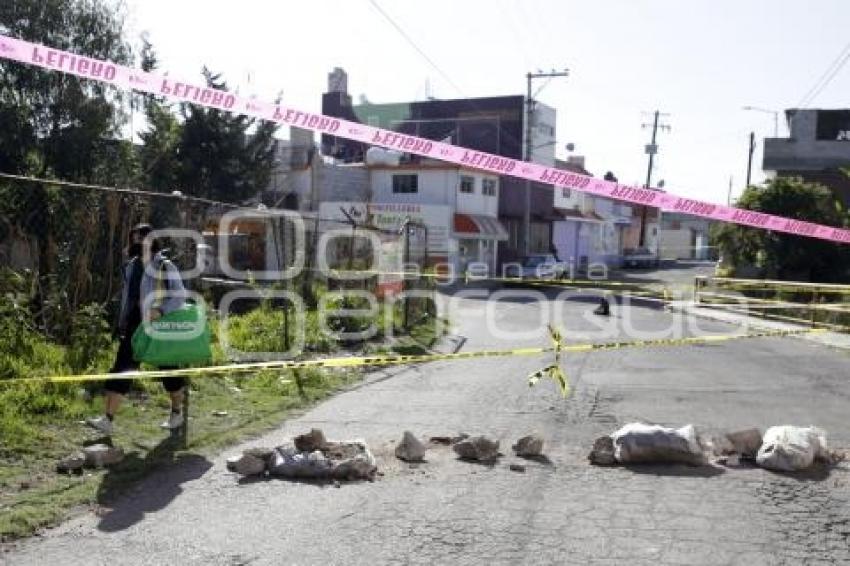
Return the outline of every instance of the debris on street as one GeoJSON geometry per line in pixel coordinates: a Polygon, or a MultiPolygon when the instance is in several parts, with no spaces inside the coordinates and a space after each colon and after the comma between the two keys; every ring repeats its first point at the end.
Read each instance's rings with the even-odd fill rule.
{"type": "Polygon", "coordinates": [[[487,462],[491,462],[497,459],[499,455],[499,441],[494,441],[482,436],[477,436],[462,440],[453,444],[453,449],[461,459],[465,460],[487,462]]]}
{"type": "Polygon", "coordinates": [[[588,458],[591,464],[603,466],[611,466],[616,464],[614,443],[611,435],[606,435],[596,439],[590,452],[588,458]]]}
{"type": "Polygon", "coordinates": [[[536,433],[520,438],[512,448],[518,457],[530,458],[539,457],[543,451],[544,440],[542,436],[536,433]]]}
{"type": "Polygon", "coordinates": [[[249,448],[239,455],[227,459],[227,469],[242,476],[262,476],[267,474],[289,479],[343,480],[373,479],[377,471],[377,463],[367,445],[362,440],[344,441],[328,441],[320,429],[313,429],[308,433],[294,437],[293,443],[272,448],[249,448]]]}
{"type": "Polygon", "coordinates": [[[327,441],[322,431],[314,428],[309,432],[295,437],[294,440],[295,447],[298,451],[305,452],[312,452],[318,450],[322,450],[327,445],[327,441]]]}
{"type": "Polygon", "coordinates": [[[807,469],[817,460],[827,461],[831,458],[827,447],[826,432],[816,427],[801,427],[784,425],[771,427],[765,432],[756,460],[759,466],[770,470],[791,472],[807,469]]]}
{"type": "Polygon", "coordinates": [[[98,468],[113,465],[118,463],[124,458],[124,454],[122,448],[109,446],[105,444],[95,444],[83,448],[83,452],[86,466],[98,468]]]}
{"type": "Polygon", "coordinates": [[[510,470],[516,472],[524,473],[526,470],[526,466],[519,464],[510,464],[509,467],[510,470]]]}
{"type": "Polygon", "coordinates": [[[680,463],[690,465],[699,466],[706,464],[706,459],[698,440],[694,426],[689,424],[678,429],[669,428],[658,425],[650,425],[643,423],[629,423],[613,433],[614,456],[617,462],[624,464],[651,463],[680,463]]]}
{"type": "Polygon", "coordinates": [[[610,316],[610,302],[604,297],[600,297],[600,302],[598,308],[594,309],[593,314],[603,316],[610,316]]]}
{"type": "Polygon", "coordinates": [[[753,462],[763,468],[777,471],[792,472],[808,469],[817,461],[833,466],[842,460],[841,452],[829,451],[826,439],[826,432],[816,427],[800,427],[788,425],[769,427],[763,436],[758,428],[743,429],[711,436],[697,434],[694,426],[690,424],[677,429],[641,423],[629,423],[613,433],[596,439],[588,456],[589,463],[596,465],[607,466],[618,464],[683,464],[698,466],[709,464],[709,457],[712,463],[732,468],[747,466],[746,462],[753,462]]]}
{"type": "Polygon", "coordinates": [[[755,460],[758,452],[762,444],[762,434],[760,430],[756,428],[727,433],[725,437],[731,445],[734,453],[745,459],[755,460]]]}
{"type": "Polygon", "coordinates": [[[234,456],[227,459],[226,464],[229,471],[235,472],[243,476],[248,476],[261,475],[265,473],[267,466],[267,462],[263,459],[256,457],[246,452],[239,456],[234,456]]]}
{"type": "Polygon", "coordinates": [[[76,452],[60,460],[57,465],[57,471],[61,473],[70,473],[80,471],[85,466],[86,460],[86,455],[82,452],[76,452]]]}
{"type": "Polygon", "coordinates": [[[427,449],[425,445],[409,431],[405,431],[401,441],[395,450],[395,456],[403,461],[412,462],[419,462],[423,461],[427,449]]]}

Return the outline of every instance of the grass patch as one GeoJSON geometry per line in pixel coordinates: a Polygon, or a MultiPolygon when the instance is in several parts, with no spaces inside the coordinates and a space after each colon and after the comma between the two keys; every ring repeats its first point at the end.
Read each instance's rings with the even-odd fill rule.
{"type": "MultiPolygon", "coordinates": [[[[102,413],[101,385],[34,383],[0,384],[0,540],[9,540],[33,534],[37,529],[58,523],[80,508],[96,508],[109,503],[151,472],[189,457],[205,458],[241,440],[276,427],[295,411],[300,411],[363,377],[360,371],[311,369],[263,372],[192,378],[188,448],[170,438],[158,425],[167,415],[169,401],[158,381],[138,382],[117,415],[113,442],[125,450],[125,460],[108,470],[86,470],[81,476],[60,475],[54,469],[59,459],[100,438],[98,434],[79,423],[84,417],[102,413]]],[[[50,343],[35,333],[27,333],[23,344],[12,354],[3,354],[3,377],[11,381],[16,377],[74,373],[78,371],[106,371],[115,349],[102,335],[90,335],[80,332],[76,343],[62,346],[50,343]]],[[[231,319],[230,338],[233,346],[244,352],[283,351],[283,320],[281,311],[265,306],[231,319]]],[[[408,333],[388,343],[380,342],[359,345],[365,350],[384,349],[425,353],[445,331],[445,321],[425,318],[408,333]]],[[[307,357],[315,357],[315,352],[330,354],[340,346],[321,332],[315,312],[309,312],[305,325],[307,357]]],[[[226,357],[215,339],[214,363],[226,363],[226,357]]],[[[213,324],[214,339],[218,330],[213,324]]]]}
{"type": "MultiPolygon", "coordinates": [[[[0,466],[0,539],[7,540],[29,535],[39,528],[57,523],[81,506],[107,505],[130,486],[153,471],[190,454],[208,456],[231,444],[275,427],[295,410],[303,409],[360,378],[359,371],[302,370],[300,389],[292,372],[265,371],[252,376],[194,378],[191,385],[190,400],[189,443],[186,449],[157,426],[167,415],[168,399],[157,382],[144,385],[129,396],[116,418],[116,431],[111,440],[126,451],[124,461],[109,470],[87,470],[81,476],[69,476],[56,473],[55,466],[58,459],[99,438],[99,434],[72,420],[57,425],[55,418],[37,419],[22,427],[13,444],[7,444],[9,437],[4,434],[2,462],[0,466]],[[214,416],[219,411],[227,412],[226,416],[214,416]]],[[[93,415],[102,412],[102,401],[97,397],[87,402],[81,397],[73,401],[75,416],[93,415]]]]}

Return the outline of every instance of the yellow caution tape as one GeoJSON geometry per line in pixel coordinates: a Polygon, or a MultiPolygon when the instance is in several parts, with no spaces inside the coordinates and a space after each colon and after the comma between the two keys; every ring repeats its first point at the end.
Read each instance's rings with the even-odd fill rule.
{"type": "Polygon", "coordinates": [[[318,368],[345,368],[410,364],[448,360],[458,360],[493,357],[527,356],[553,352],[555,356],[555,363],[541,370],[546,376],[556,380],[562,391],[568,391],[567,380],[560,368],[562,352],[585,352],[626,348],[686,345],[720,342],[747,338],[776,337],[825,332],[821,329],[781,330],[747,334],[715,335],[668,339],[627,341],[592,344],[565,344],[559,331],[550,327],[551,337],[554,345],[550,347],[534,347],[440,354],[356,356],[295,361],[287,360],[243,363],[214,366],[165,370],[137,371],[118,373],[87,374],[23,378],[0,380],[0,384],[7,385],[41,382],[55,383],[104,381],[110,379],[127,379],[136,380],[186,376],[205,376],[225,373],[249,372],[267,369],[276,370],[318,368]],[[551,370],[556,365],[558,370],[551,370]]]}
{"type": "Polygon", "coordinates": [[[568,397],[570,390],[566,376],[560,366],[561,365],[553,364],[533,373],[528,376],[528,385],[531,387],[537,384],[539,380],[545,377],[553,380],[558,385],[563,397],[568,397]]]}
{"type": "Polygon", "coordinates": [[[543,377],[551,379],[558,385],[563,397],[567,397],[570,391],[567,378],[561,367],[561,353],[564,347],[564,342],[561,332],[553,326],[549,324],[548,328],[553,345],[552,349],[555,358],[554,363],[529,375],[527,379],[529,387],[536,385],[543,377]]]}
{"type": "Polygon", "coordinates": [[[0,380],[0,384],[7,384],[37,382],[50,382],[54,383],[69,382],[103,381],[109,379],[130,379],[134,380],[189,376],[241,372],[248,372],[269,369],[279,370],[317,368],[345,368],[369,366],[397,365],[456,359],[470,359],[474,358],[536,355],[552,351],[551,348],[532,347],[504,350],[491,350],[445,354],[356,356],[296,361],[286,360],[263,362],[256,362],[167,370],[134,371],[119,373],[86,374],[45,377],[36,377],[0,380]]]}
{"type": "MultiPolygon", "coordinates": [[[[461,275],[465,284],[476,281],[489,281],[538,285],[569,286],[628,287],[635,289],[643,289],[642,285],[635,282],[628,282],[605,280],[555,278],[548,279],[540,278],[507,277],[491,276],[472,276],[466,271],[461,275]]],[[[391,271],[369,270],[323,270],[314,269],[313,271],[327,273],[330,277],[341,276],[349,276],[353,274],[373,276],[396,276],[408,278],[427,278],[440,279],[449,278],[451,274],[443,274],[430,271],[391,271]]],[[[661,294],[660,290],[654,293],[661,294]]]]}
{"type": "Polygon", "coordinates": [[[850,294],[850,285],[827,284],[760,279],[751,279],[716,277],[696,276],[696,284],[702,287],[714,287],[730,289],[765,290],[770,290],[778,292],[789,291],[795,291],[822,294],[836,293],[841,294],[850,294]]]}
{"type": "Polygon", "coordinates": [[[583,352],[624,348],[655,347],[718,343],[727,341],[752,338],[781,337],[826,332],[822,329],[802,329],[800,330],[778,330],[744,334],[713,335],[666,339],[628,341],[593,344],[566,345],[561,349],[565,352],[583,352]]]}

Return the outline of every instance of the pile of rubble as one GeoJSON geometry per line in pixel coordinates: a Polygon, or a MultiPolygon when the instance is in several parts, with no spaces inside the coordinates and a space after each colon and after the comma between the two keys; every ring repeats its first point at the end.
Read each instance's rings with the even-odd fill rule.
{"type": "MultiPolygon", "coordinates": [[[[499,450],[500,442],[481,435],[472,437],[464,432],[455,437],[431,437],[430,443],[438,445],[449,445],[461,460],[488,463],[494,462],[502,455],[499,450]]],[[[405,431],[401,441],[395,450],[396,457],[406,462],[423,462],[427,448],[426,444],[421,441],[410,431],[405,431]]],[[[523,458],[537,458],[542,456],[544,440],[540,434],[532,434],[521,438],[514,444],[512,448],[516,455],[523,458]]]]}
{"type": "Polygon", "coordinates": [[[833,464],[841,459],[840,454],[828,451],[825,431],[814,427],[800,427],[787,425],[770,427],[763,435],[759,429],[754,428],[710,436],[698,434],[692,424],[677,429],[641,423],[629,423],[611,434],[597,439],[588,457],[592,464],[606,466],[621,464],[684,464],[694,466],[717,464],[732,467],[739,465],[743,461],[750,461],[763,468],[778,471],[790,472],[808,469],[818,462],[833,464]]]}
{"type": "MultiPolygon", "coordinates": [[[[227,469],[242,476],[273,476],[292,479],[335,480],[373,480],[378,473],[376,460],[366,444],[362,440],[346,441],[328,441],[321,430],[313,429],[308,433],[295,437],[292,443],[274,448],[249,448],[240,455],[227,458],[227,469]]],[[[442,436],[432,437],[426,442],[406,430],[394,451],[395,457],[405,462],[414,463],[424,463],[429,446],[440,445],[450,446],[461,460],[491,464],[496,462],[502,455],[499,449],[500,443],[485,436],[470,436],[463,433],[455,437],[442,436]]],[[[515,454],[521,458],[534,459],[542,457],[544,441],[540,434],[532,434],[519,439],[513,447],[515,454]]],[[[509,466],[512,471],[525,472],[525,466],[515,463],[509,466]]]]}
{"type": "Polygon", "coordinates": [[[313,429],[307,433],[294,438],[293,443],[272,448],[253,448],[246,450],[241,454],[227,459],[227,469],[243,476],[262,476],[267,475],[291,479],[336,480],[372,480],[377,472],[376,461],[365,442],[359,440],[347,441],[328,441],[320,429],[313,429]]]}
{"type": "Polygon", "coordinates": [[[84,467],[93,468],[100,468],[110,466],[118,463],[124,459],[124,453],[122,449],[105,444],[93,444],[60,460],[57,465],[57,470],[61,473],[80,473],[84,467]]]}

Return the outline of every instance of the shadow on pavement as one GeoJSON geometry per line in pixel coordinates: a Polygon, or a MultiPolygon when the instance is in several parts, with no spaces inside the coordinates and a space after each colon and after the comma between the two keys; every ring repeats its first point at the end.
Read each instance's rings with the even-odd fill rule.
{"type": "Polygon", "coordinates": [[[556,467],[554,463],[548,456],[544,455],[540,455],[536,456],[517,456],[520,458],[527,461],[531,462],[535,462],[545,467],[555,469],[556,467]]]}
{"type": "Polygon", "coordinates": [[[240,486],[271,482],[283,482],[293,484],[300,484],[313,486],[322,489],[330,487],[340,488],[346,485],[353,485],[369,483],[373,483],[377,480],[364,479],[340,480],[336,480],[332,478],[300,478],[294,477],[290,478],[276,475],[267,474],[265,475],[243,476],[237,480],[237,484],[240,486]]]}
{"type": "Polygon", "coordinates": [[[155,512],[165,508],[183,491],[181,484],[199,478],[212,467],[212,463],[202,456],[194,454],[176,454],[182,444],[182,439],[178,436],[170,436],[159,443],[142,458],[135,452],[128,454],[121,463],[111,468],[103,478],[97,493],[97,502],[111,508],[102,516],[97,528],[104,532],[117,532],[129,528],[144,519],[145,514],[155,512]],[[138,488],[139,492],[127,497],[120,497],[127,489],[128,485],[154,469],[163,467],[168,468],[159,472],[154,480],[143,481],[138,488]]]}
{"type": "Polygon", "coordinates": [[[726,470],[723,467],[706,465],[704,466],[689,466],[682,464],[630,464],[622,466],[629,471],[640,474],[671,477],[689,477],[712,478],[724,474],[726,470]]]}
{"type": "Polygon", "coordinates": [[[748,461],[742,461],[737,465],[725,467],[726,470],[733,471],[754,471],[765,472],[770,475],[780,478],[788,478],[803,482],[821,482],[829,479],[833,465],[829,463],[821,461],[817,461],[808,469],[792,472],[785,472],[772,470],[760,467],[756,462],[747,460],[748,461]]]}
{"type": "Polygon", "coordinates": [[[780,477],[789,478],[803,482],[821,482],[828,479],[833,466],[824,462],[817,462],[808,469],[794,472],[785,472],[766,470],[772,475],[780,477]]]}

